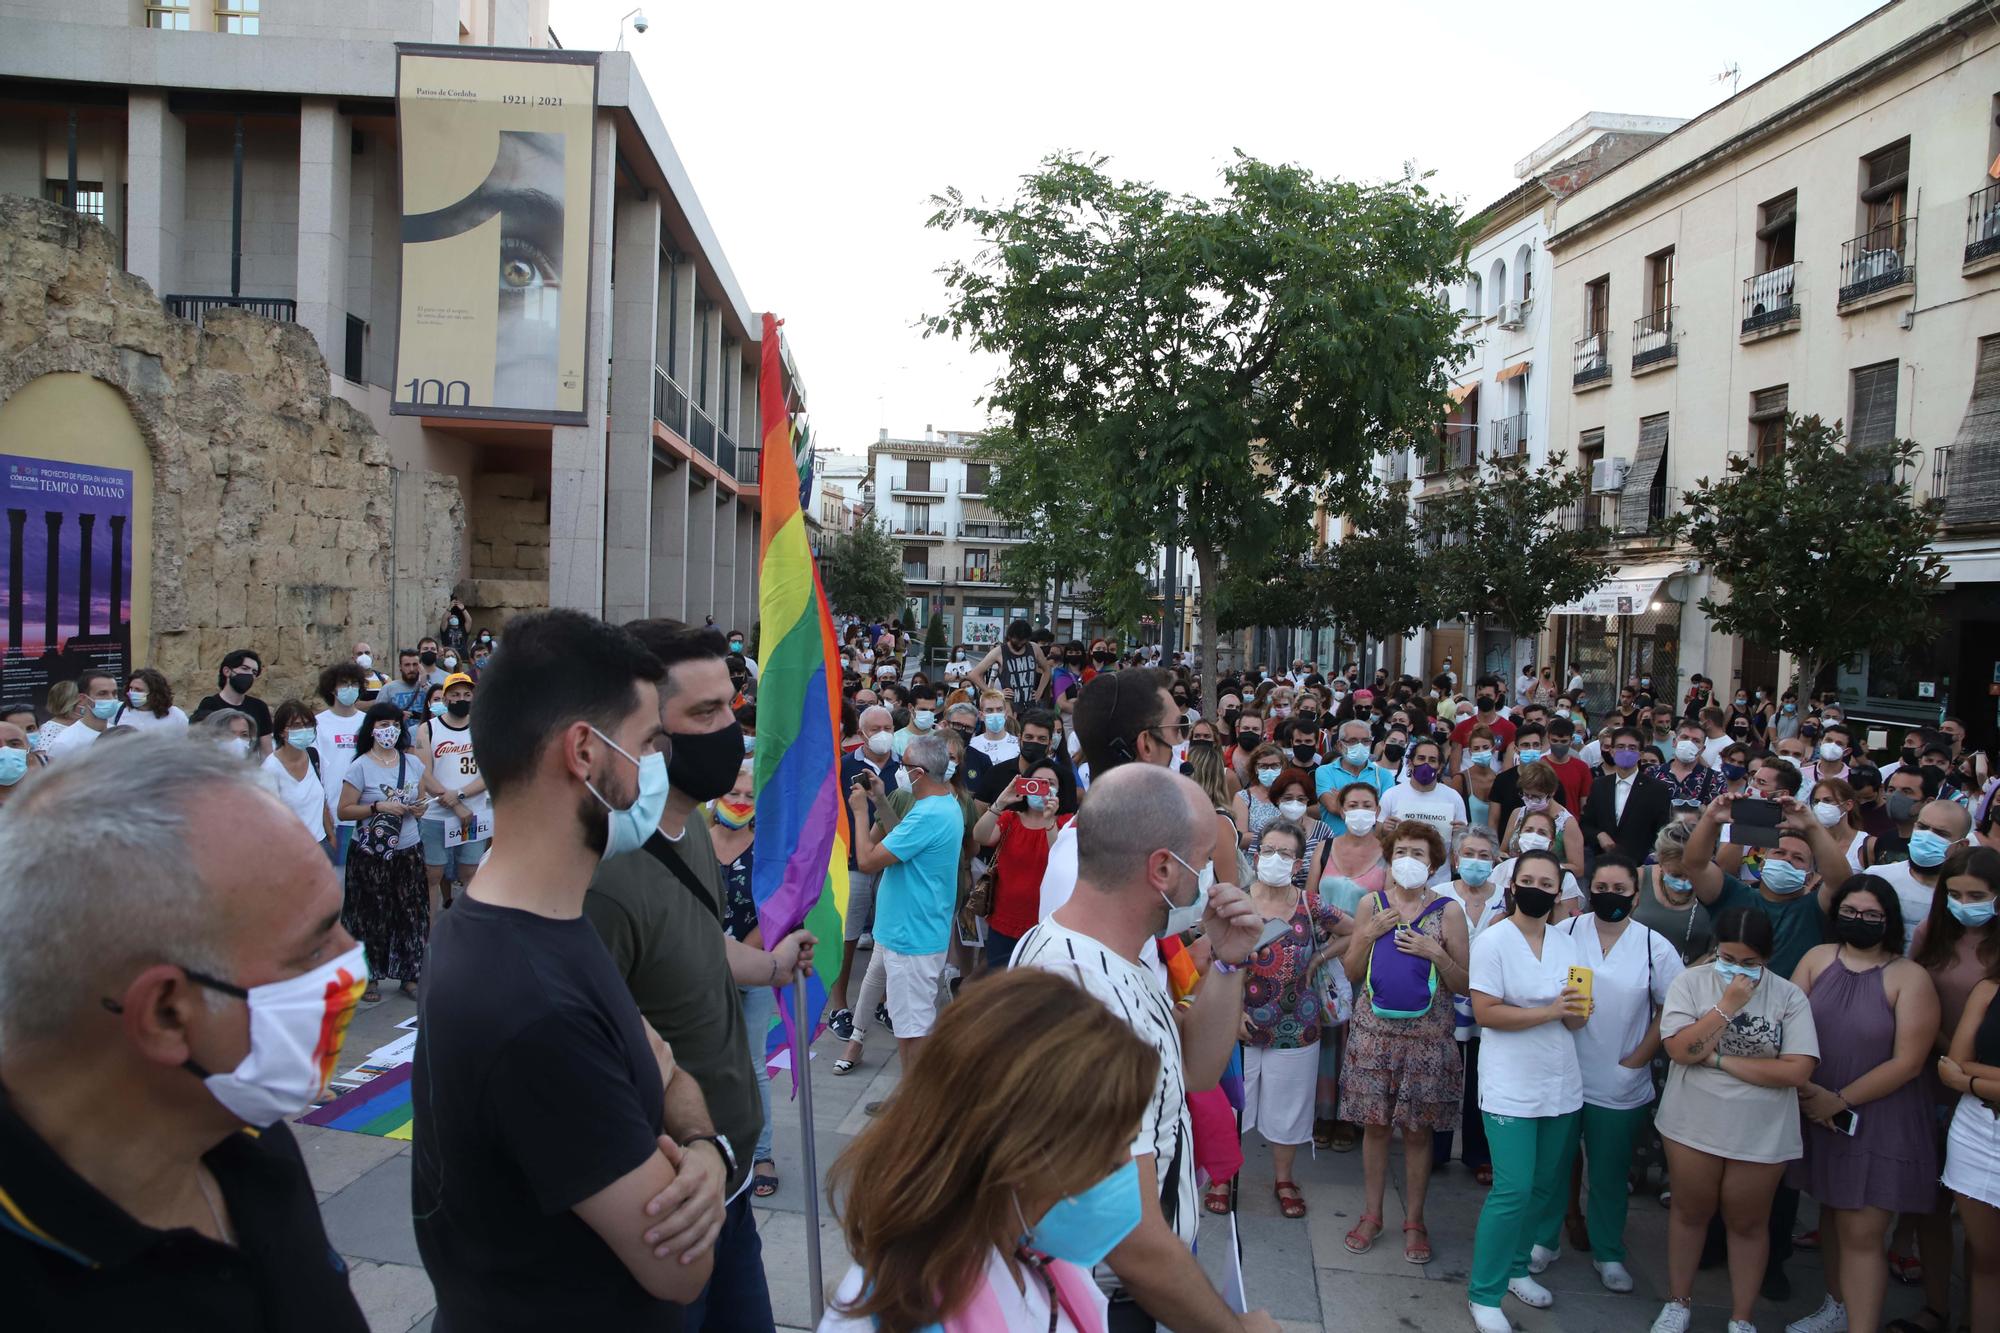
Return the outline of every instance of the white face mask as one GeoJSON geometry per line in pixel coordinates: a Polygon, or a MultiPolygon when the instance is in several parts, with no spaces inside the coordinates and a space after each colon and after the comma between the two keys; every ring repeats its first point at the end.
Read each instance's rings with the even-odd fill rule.
{"type": "Polygon", "coordinates": [[[1390,868],[1391,876],[1401,888],[1412,889],[1422,886],[1428,882],[1431,873],[1429,867],[1420,859],[1408,856],[1398,856],[1392,862],[1390,868]]]}
{"type": "Polygon", "coordinates": [[[1519,835],[1518,842],[1520,849],[1525,852],[1547,850],[1550,846],[1552,841],[1549,836],[1538,832],[1525,832],[1519,835]]]}
{"type": "Polygon", "coordinates": [[[247,758],[250,753],[250,742],[246,739],[235,737],[225,737],[217,741],[217,745],[224,753],[236,758],[247,758]]]}
{"type": "Polygon", "coordinates": [[[1692,763],[1700,756],[1701,748],[1694,742],[1684,739],[1676,743],[1674,750],[1676,759],[1684,763],[1692,763]]]}
{"type": "Polygon", "coordinates": [[[879,756],[890,754],[893,747],[893,740],[891,734],[885,731],[879,731],[869,736],[866,745],[870,752],[879,756]]]}
{"type": "Polygon", "coordinates": [[[1285,854],[1273,852],[1263,854],[1258,859],[1256,872],[1259,882],[1270,887],[1279,887],[1291,884],[1294,860],[1285,854]]]}
{"type": "Polygon", "coordinates": [[[1822,743],[1819,748],[1819,755],[1822,761],[1830,763],[1837,763],[1844,753],[1843,748],[1837,743],[1828,741],[1822,743]]]}
{"type": "MultiPolygon", "coordinates": [[[[1167,894],[1162,891],[1161,896],[1169,908],[1168,918],[1161,936],[1178,935],[1200,923],[1205,913],[1210,886],[1215,882],[1212,866],[1205,866],[1197,873],[1197,890],[1194,899],[1187,905],[1175,905],[1167,894]]],[[[1170,857],[1184,868],[1193,871],[1193,867],[1170,852],[1170,857]]]]}
{"type": "Polygon", "coordinates": [[[376,745],[384,749],[396,749],[400,736],[400,731],[392,727],[374,729],[371,734],[376,745]]]}
{"type": "Polygon", "coordinates": [[[1348,811],[1344,816],[1347,832],[1357,835],[1367,835],[1373,831],[1377,823],[1378,815],[1375,810],[1363,807],[1348,811]]]}
{"type": "Polygon", "coordinates": [[[372,668],[372,655],[367,653],[360,653],[355,656],[354,660],[356,665],[365,670],[372,668]]]}
{"type": "Polygon", "coordinates": [[[364,947],[358,944],[347,953],[299,976],[243,990],[190,972],[199,984],[245,999],[250,1009],[250,1050],[234,1069],[226,1073],[200,1073],[208,1090],[226,1109],[249,1125],[262,1127],[305,1111],[330,1081],[349,1023],[369,979],[364,947]]]}
{"type": "Polygon", "coordinates": [[[1830,828],[1838,824],[1842,818],[1842,812],[1838,804],[1823,801],[1813,803],[1812,812],[1817,822],[1823,827],[1830,828]]]}
{"type": "Polygon", "coordinates": [[[1280,802],[1278,808],[1284,818],[1295,822],[1303,818],[1308,807],[1304,801],[1294,799],[1280,802]]]}

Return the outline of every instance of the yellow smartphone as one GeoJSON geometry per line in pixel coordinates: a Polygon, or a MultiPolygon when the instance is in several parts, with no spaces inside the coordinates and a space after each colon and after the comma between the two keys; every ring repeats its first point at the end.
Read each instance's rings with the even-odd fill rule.
{"type": "Polygon", "coordinates": [[[1586,1003],[1591,1002],[1593,997],[1593,972],[1591,968],[1573,965],[1568,971],[1567,984],[1581,991],[1586,1003]]]}

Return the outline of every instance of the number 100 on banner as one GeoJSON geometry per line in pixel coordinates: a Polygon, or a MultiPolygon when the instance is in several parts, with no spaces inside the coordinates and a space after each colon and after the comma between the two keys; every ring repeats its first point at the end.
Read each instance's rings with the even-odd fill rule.
{"type": "Polygon", "coordinates": [[[401,185],[401,283],[393,413],[576,423],[583,418],[597,58],[591,52],[479,49],[399,44],[398,103],[401,185]]]}

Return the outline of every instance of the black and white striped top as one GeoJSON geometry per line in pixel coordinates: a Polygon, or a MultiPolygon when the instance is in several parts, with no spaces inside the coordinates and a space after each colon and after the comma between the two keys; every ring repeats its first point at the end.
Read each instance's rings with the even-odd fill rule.
{"type": "MultiPolygon", "coordinates": [[[[1199,1225],[1191,1119],[1187,1107],[1182,1045],[1168,993],[1155,973],[1141,963],[1118,956],[1098,940],[1046,919],[1022,936],[1011,959],[1012,967],[1035,966],[1070,976],[1112,1010],[1159,1054],[1160,1067],[1156,1088],[1133,1147],[1134,1156],[1153,1153],[1162,1214],[1181,1240],[1192,1248],[1199,1225]]],[[[1099,1266],[1100,1285],[1106,1285],[1107,1270],[1099,1266]]]]}

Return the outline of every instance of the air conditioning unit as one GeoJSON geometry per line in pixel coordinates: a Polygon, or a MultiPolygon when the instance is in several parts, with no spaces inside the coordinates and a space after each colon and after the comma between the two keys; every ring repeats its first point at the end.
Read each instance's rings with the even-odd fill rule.
{"type": "Polygon", "coordinates": [[[1605,493],[1622,491],[1631,462],[1623,458],[1607,458],[1594,461],[1591,476],[1591,489],[1593,493],[1605,493]]]}
{"type": "Polygon", "coordinates": [[[1501,305],[1498,320],[1499,326],[1504,329],[1517,330],[1523,326],[1523,304],[1519,302],[1506,302],[1501,305]]]}

